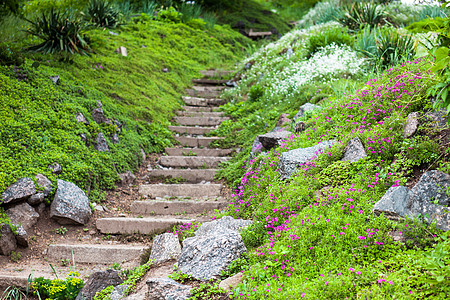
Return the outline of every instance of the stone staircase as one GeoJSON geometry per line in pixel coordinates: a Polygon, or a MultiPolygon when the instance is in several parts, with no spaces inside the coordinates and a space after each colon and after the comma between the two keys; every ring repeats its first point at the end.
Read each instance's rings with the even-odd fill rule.
{"type": "Polygon", "coordinates": [[[226,194],[223,184],[213,182],[220,163],[227,161],[232,153],[233,149],[215,149],[209,147],[210,143],[222,139],[218,137],[205,137],[204,135],[217,128],[220,123],[228,119],[220,112],[216,111],[217,107],[224,103],[218,96],[225,88],[225,80],[209,79],[211,76],[215,78],[229,74],[212,71],[204,71],[205,78],[193,81],[197,84],[186,92],[190,95],[182,98],[186,104],[173,120],[176,125],[169,127],[180,146],[165,148],[165,153],[158,161],[159,168],[148,169],[148,175],[155,184],[140,184],[125,214],[110,214],[106,217],[100,217],[95,220],[95,229],[88,231],[84,237],[79,237],[77,242],[66,243],[64,239],[56,241],[51,238],[41,257],[29,260],[26,265],[18,265],[10,262],[3,265],[0,271],[0,290],[10,285],[14,285],[25,288],[29,273],[35,278],[42,275],[48,278],[55,278],[49,263],[56,265],[60,279],[68,274],[74,267],[57,265],[63,261],[76,261],[76,268],[84,277],[98,270],[104,270],[107,266],[117,262],[123,268],[129,268],[139,265],[141,256],[148,247],[144,242],[126,243],[115,241],[107,241],[101,238],[110,235],[155,234],[171,229],[174,225],[196,221],[206,221],[211,213],[226,206],[226,194]],[[171,185],[168,181],[177,183],[171,185]]]}

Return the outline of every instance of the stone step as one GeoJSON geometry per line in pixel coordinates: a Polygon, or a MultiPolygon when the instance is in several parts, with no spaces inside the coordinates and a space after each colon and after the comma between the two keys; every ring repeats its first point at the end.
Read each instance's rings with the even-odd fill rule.
{"type": "Polygon", "coordinates": [[[194,183],[198,183],[204,181],[212,181],[219,170],[215,169],[192,169],[194,170],[188,169],[155,169],[153,170],[149,170],[149,176],[155,178],[181,178],[185,180],[185,182],[194,183]]]}
{"type": "Polygon", "coordinates": [[[216,98],[220,96],[221,92],[219,91],[212,91],[214,90],[209,91],[207,90],[203,91],[199,91],[192,89],[186,89],[185,91],[187,95],[188,95],[192,97],[197,97],[212,98],[216,98]]]}
{"type": "Polygon", "coordinates": [[[202,78],[204,79],[193,79],[192,82],[198,84],[218,85],[222,85],[226,84],[229,80],[224,79],[226,80],[219,79],[221,80],[213,79],[208,79],[202,78]]]}
{"type": "Polygon", "coordinates": [[[83,244],[77,244],[73,245],[67,244],[55,244],[53,245],[49,245],[47,255],[50,260],[59,262],[63,259],[67,259],[72,262],[72,254],[76,263],[107,264],[111,264],[115,262],[119,263],[136,260],[143,254],[146,247],[144,246],[118,245],[83,244]]]}
{"type": "Polygon", "coordinates": [[[227,156],[233,153],[235,151],[232,149],[210,149],[190,148],[166,148],[164,152],[170,156],[214,156],[216,157],[227,156]]]}
{"type": "Polygon", "coordinates": [[[211,142],[221,140],[225,138],[221,137],[190,137],[181,136],[177,137],[174,137],[176,141],[178,141],[182,146],[193,147],[208,147],[211,142]]]}
{"type": "Polygon", "coordinates": [[[207,107],[189,106],[182,106],[182,109],[187,112],[212,112],[217,108],[211,107],[207,107]]]}
{"type": "Polygon", "coordinates": [[[227,157],[212,157],[204,156],[206,157],[200,156],[161,156],[160,160],[160,164],[165,167],[182,168],[215,168],[219,166],[219,164],[227,161],[231,158],[227,157]]]}
{"type": "Polygon", "coordinates": [[[230,76],[234,73],[233,71],[221,70],[203,70],[199,72],[205,77],[210,77],[208,78],[215,77],[223,77],[230,76]]]}
{"type": "Polygon", "coordinates": [[[224,117],[224,113],[222,112],[196,112],[182,111],[178,111],[175,113],[179,116],[192,117],[224,117]]]}
{"type": "Polygon", "coordinates": [[[189,197],[193,198],[210,197],[216,197],[220,196],[221,191],[223,187],[221,184],[149,184],[145,185],[139,185],[139,194],[146,195],[152,198],[160,197],[162,198],[167,196],[172,197],[189,197]]]}
{"type": "Polygon", "coordinates": [[[169,126],[169,130],[182,134],[199,135],[203,135],[208,133],[218,128],[214,127],[202,127],[182,126],[169,126]]]}
{"type": "Polygon", "coordinates": [[[225,86],[193,86],[192,89],[199,92],[200,92],[214,91],[219,92],[223,91],[228,88],[225,86]]]}
{"type": "Polygon", "coordinates": [[[222,201],[156,201],[151,200],[147,201],[134,201],[131,205],[130,209],[132,213],[146,215],[160,215],[183,214],[197,214],[215,210],[216,209],[220,209],[226,207],[227,203],[222,201]]]}
{"type": "Polygon", "coordinates": [[[214,126],[219,125],[224,121],[230,119],[227,117],[186,117],[180,116],[182,117],[174,117],[173,121],[181,125],[188,126],[214,126]]]}
{"type": "Polygon", "coordinates": [[[145,234],[158,233],[170,229],[177,224],[181,224],[194,221],[195,220],[190,219],[172,218],[158,218],[154,217],[142,218],[124,218],[117,217],[113,218],[101,218],[96,220],[96,224],[97,228],[101,233],[106,234],[132,234],[136,233],[145,234]]]}
{"type": "Polygon", "coordinates": [[[200,106],[204,107],[211,106],[217,106],[222,105],[226,103],[225,100],[221,99],[213,98],[203,98],[199,97],[183,96],[183,100],[187,105],[194,106],[200,106]]]}

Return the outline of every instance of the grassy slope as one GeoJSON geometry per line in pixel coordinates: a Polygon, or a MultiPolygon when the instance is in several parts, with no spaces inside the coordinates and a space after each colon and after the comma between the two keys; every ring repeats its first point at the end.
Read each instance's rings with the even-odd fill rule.
{"type": "MultiPolygon", "coordinates": [[[[94,52],[91,56],[74,56],[71,64],[61,62],[58,56],[49,56],[25,54],[25,63],[17,69],[4,66],[0,67],[0,192],[20,177],[43,173],[54,181],[57,176],[50,173],[47,166],[55,161],[63,166],[63,172],[58,178],[73,181],[85,190],[91,190],[91,199],[100,198],[100,189],[112,188],[119,172],[136,169],[140,160],[140,147],[147,152],[161,151],[163,147],[171,144],[170,133],[166,127],[175,109],[180,106],[183,89],[189,85],[192,78],[199,75],[198,70],[213,67],[223,67],[237,60],[242,54],[242,48],[249,42],[235,31],[221,27],[208,31],[196,30],[182,24],[167,24],[152,22],[148,24],[127,25],[116,31],[118,36],[109,34],[107,29],[88,32],[94,52]],[[119,135],[120,142],[116,146],[111,143],[110,136],[119,130],[114,125],[98,124],[92,120],[91,111],[98,106],[97,101],[101,101],[106,117],[117,120],[124,125],[119,135]],[[106,153],[95,151],[93,147],[98,132],[103,132],[112,152],[106,153]],[[89,121],[89,125],[78,123],[75,118],[76,112],[82,112],[89,121]],[[122,57],[113,51],[122,45],[128,49],[128,57],[122,57]],[[61,81],[55,86],[49,77],[57,75],[61,81]],[[87,136],[87,146],[80,139],[81,132],[87,136]],[[40,66],[36,68],[31,67],[34,61],[40,61],[40,66]],[[169,73],[161,72],[163,68],[169,68],[169,73]]],[[[25,46],[31,42],[24,40],[21,45],[25,46]]]]}

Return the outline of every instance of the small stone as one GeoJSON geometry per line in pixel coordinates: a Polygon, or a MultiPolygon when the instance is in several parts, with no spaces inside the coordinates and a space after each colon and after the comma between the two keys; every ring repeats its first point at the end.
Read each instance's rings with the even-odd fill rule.
{"type": "Polygon", "coordinates": [[[429,122],[435,129],[440,130],[446,128],[448,125],[448,117],[445,111],[441,110],[442,111],[432,111],[425,114],[425,120],[429,122]]]}
{"type": "Polygon", "coordinates": [[[82,142],[86,143],[87,141],[87,137],[83,132],[82,134],[81,132],[80,137],[82,141],[82,142]]]}
{"type": "Polygon", "coordinates": [[[46,207],[45,203],[40,203],[42,204],[39,204],[36,210],[39,215],[42,215],[44,212],[46,208],[46,207]]]}
{"type": "Polygon", "coordinates": [[[98,133],[96,141],[97,143],[95,147],[95,148],[97,151],[106,152],[110,152],[109,147],[105,138],[102,132],[98,133]]]}
{"type": "Polygon", "coordinates": [[[118,144],[119,142],[119,138],[117,134],[118,133],[114,133],[114,134],[111,139],[113,144],[118,144]]]}
{"type": "Polygon", "coordinates": [[[254,141],[252,145],[250,156],[254,156],[262,152],[263,147],[264,148],[262,144],[259,140],[259,136],[257,136],[254,141]]]}
{"type": "Polygon", "coordinates": [[[45,197],[49,197],[47,196],[52,192],[53,188],[53,184],[45,175],[41,174],[37,174],[35,177],[36,179],[37,185],[42,188],[44,188],[44,189],[43,193],[45,197]]]}
{"type": "Polygon", "coordinates": [[[57,85],[59,81],[59,76],[50,76],[50,78],[53,82],[56,86],[57,85]]]}
{"type": "Polygon", "coordinates": [[[140,148],[142,159],[144,163],[146,160],[146,154],[144,150],[145,149],[140,148]]]}
{"type": "Polygon", "coordinates": [[[22,225],[18,226],[17,227],[15,236],[17,244],[23,247],[28,247],[29,243],[28,242],[28,234],[26,230],[24,229],[22,225]]]}
{"type": "Polygon", "coordinates": [[[372,211],[374,213],[377,215],[384,214],[388,218],[392,220],[399,220],[408,214],[406,206],[409,194],[409,189],[401,185],[396,187],[391,187],[379,201],[373,206],[372,211]]]}
{"type": "Polygon", "coordinates": [[[54,164],[48,166],[49,170],[54,174],[61,174],[62,172],[62,168],[60,164],[55,162],[56,163],[52,163],[54,164]]]}
{"type": "Polygon", "coordinates": [[[307,128],[306,123],[302,121],[298,121],[294,126],[294,132],[297,133],[303,132],[307,128]]]}
{"type": "Polygon", "coordinates": [[[34,182],[29,177],[25,177],[18,180],[13,184],[6,189],[2,194],[2,202],[0,203],[7,204],[16,202],[26,200],[30,197],[36,193],[36,188],[34,182]]]}
{"type": "Polygon", "coordinates": [[[344,150],[344,156],[341,161],[348,161],[352,163],[356,162],[360,159],[367,157],[367,155],[364,147],[360,139],[358,137],[350,140],[347,146],[344,150]]]}
{"type": "Polygon", "coordinates": [[[294,52],[292,48],[289,48],[286,53],[286,55],[288,59],[292,57],[294,54],[294,52]]]}
{"type": "Polygon", "coordinates": [[[167,73],[169,72],[169,69],[168,68],[164,68],[163,67],[162,72],[167,73]]]}
{"type": "Polygon", "coordinates": [[[125,47],[121,46],[115,50],[115,52],[125,57],[127,57],[127,49],[125,47]]]}
{"type": "Polygon", "coordinates": [[[110,300],[119,300],[123,298],[125,292],[130,285],[118,285],[114,287],[109,297],[110,300]]]}
{"type": "Polygon", "coordinates": [[[154,264],[160,263],[174,259],[178,259],[178,258],[181,253],[181,246],[179,241],[178,236],[172,233],[165,233],[154,237],[151,252],[149,259],[154,260],[154,264]]]}
{"type": "Polygon", "coordinates": [[[109,31],[110,36],[111,35],[118,36],[119,34],[112,31],[109,31]]]}
{"type": "Polygon", "coordinates": [[[418,112],[413,112],[408,115],[405,126],[403,132],[403,137],[405,138],[409,138],[413,136],[416,132],[418,128],[419,124],[420,113],[418,112]]]}
{"type": "Polygon", "coordinates": [[[219,285],[219,288],[223,288],[224,289],[228,292],[231,292],[233,288],[237,287],[239,284],[243,282],[243,274],[239,272],[233,276],[221,281],[219,285]]]}
{"type": "Polygon", "coordinates": [[[89,125],[89,122],[81,112],[80,112],[76,114],[76,119],[79,123],[83,123],[84,124],[89,125]]]}

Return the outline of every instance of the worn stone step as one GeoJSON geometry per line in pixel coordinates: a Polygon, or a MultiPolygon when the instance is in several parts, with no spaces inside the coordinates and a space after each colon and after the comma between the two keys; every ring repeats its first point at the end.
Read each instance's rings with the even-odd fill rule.
{"type": "Polygon", "coordinates": [[[213,98],[206,98],[187,96],[182,96],[183,100],[187,105],[194,106],[200,106],[204,107],[211,106],[218,106],[222,105],[226,103],[225,100],[221,99],[213,98]]]}
{"type": "Polygon", "coordinates": [[[216,127],[203,127],[183,126],[169,126],[169,130],[182,134],[199,135],[203,135],[208,133],[216,129],[216,127]]]}
{"type": "Polygon", "coordinates": [[[213,156],[218,157],[231,155],[234,151],[233,149],[214,149],[186,148],[165,148],[165,153],[171,156],[213,156]]]}
{"type": "Polygon", "coordinates": [[[192,117],[224,117],[224,113],[222,112],[198,112],[182,111],[178,111],[175,113],[179,116],[192,117]]]}
{"type": "Polygon", "coordinates": [[[159,218],[155,217],[141,218],[123,218],[117,217],[115,218],[101,218],[96,220],[96,224],[97,228],[101,233],[106,234],[135,234],[133,233],[147,234],[156,233],[171,229],[174,225],[195,221],[191,219],[171,218],[159,218]]]}
{"type": "Polygon", "coordinates": [[[211,98],[215,98],[219,97],[222,92],[218,91],[210,90],[206,90],[200,91],[193,89],[186,89],[185,91],[187,95],[191,96],[192,97],[198,97],[211,98]]]}
{"type": "Polygon", "coordinates": [[[229,87],[223,86],[193,86],[192,89],[199,92],[203,92],[212,91],[221,92],[228,88],[229,87]]]}
{"type": "Polygon", "coordinates": [[[149,171],[149,176],[155,178],[182,178],[185,182],[192,183],[198,183],[204,181],[212,181],[219,170],[215,169],[154,169],[149,171]]]}
{"type": "Polygon", "coordinates": [[[187,112],[213,112],[218,108],[213,107],[189,106],[182,106],[182,109],[187,112]]]}
{"type": "Polygon", "coordinates": [[[174,117],[173,121],[181,125],[188,126],[214,126],[219,125],[224,121],[230,119],[227,117],[187,117],[182,116],[178,117],[174,117]]]}
{"type": "Polygon", "coordinates": [[[193,147],[208,147],[210,143],[216,141],[224,139],[223,137],[190,137],[181,136],[177,137],[174,137],[176,141],[178,141],[182,146],[193,147]]]}
{"type": "Polygon", "coordinates": [[[120,245],[81,244],[76,244],[72,245],[68,244],[56,244],[52,245],[49,245],[47,255],[50,260],[60,262],[63,258],[72,261],[72,254],[76,263],[105,264],[111,264],[115,262],[119,263],[136,260],[143,254],[146,247],[144,246],[120,245]]]}
{"type": "Polygon", "coordinates": [[[131,205],[130,209],[132,213],[146,215],[161,215],[184,214],[197,214],[215,210],[216,209],[220,209],[226,207],[227,203],[222,201],[159,201],[150,200],[146,201],[134,201],[131,205]]]}
{"type": "Polygon", "coordinates": [[[200,156],[161,156],[159,164],[165,167],[182,168],[215,168],[219,166],[219,164],[227,161],[231,158],[227,157],[212,157],[204,156],[206,157],[200,156]]]}
{"type": "Polygon", "coordinates": [[[210,197],[216,197],[220,196],[221,191],[223,187],[221,184],[149,184],[145,185],[139,185],[139,194],[146,195],[152,198],[160,197],[162,198],[167,196],[172,197],[189,197],[193,198],[210,197]]]}
{"type": "Polygon", "coordinates": [[[213,78],[219,77],[223,77],[230,76],[234,73],[233,71],[223,70],[203,70],[199,72],[205,77],[210,77],[208,78],[215,77],[213,78]]]}
{"type": "Polygon", "coordinates": [[[226,84],[229,80],[217,79],[208,79],[204,78],[202,79],[193,79],[192,82],[198,84],[218,85],[222,85],[226,84]]]}

